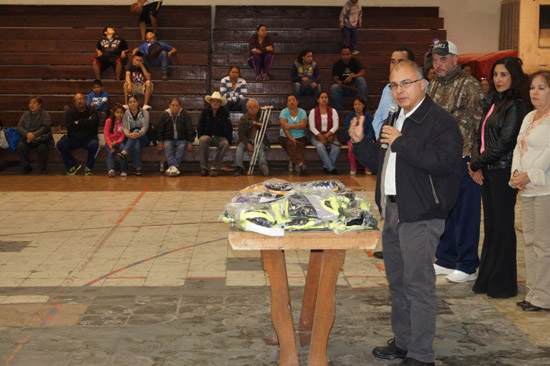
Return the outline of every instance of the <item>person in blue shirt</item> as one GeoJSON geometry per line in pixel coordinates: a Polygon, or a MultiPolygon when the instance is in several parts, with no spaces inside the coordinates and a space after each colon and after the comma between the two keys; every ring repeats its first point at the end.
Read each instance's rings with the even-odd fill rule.
{"type": "Polygon", "coordinates": [[[308,122],[306,113],[302,108],[298,108],[298,101],[294,95],[289,95],[286,102],[287,108],[283,109],[280,114],[280,123],[281,127],[280,131],[279,140],[280,144],[289,156],[290,160],[289,171],[292,166],[297,175],[305,173],[306,169],[304,152],[307,141],[305,130],[308,125],[308,122]]]}
{"type": "MultiPolygon", "coordinates": [[[[394,103],[391,90],[390,91],[389,82],[384,88],[380,100],[379,105],[375,113],[374,118],[372,124],[375,133],[376,139],[378,139],[383,122],[387,119],[389,108],[392,103],[394,103]]],[[[411,50],[405,47],[399,47],[392,52],[390,64],[390,73],[396,65],[404,60],[409,60],[414,61],[414,55],[411,50]]]]}
{"type": "Polygon", "coordinates": [[[146,42],[133,50],[133,54],[139,51],[143,53],[145,57],[145,62],[152,66],[161,66],[162,80],[166,81],[168,77],[169,57],[173,55],[177,52],[177,49],[164,42],[157,41],[156,36],[154,32],[146,32],[146,42]]]}
{"type": "Polygon", "coordinates": [[[93,80],[92,92],[89,93],[87,97],[87,105],[95,108],[99,112],[104,112],[107,116],[109,113],[109,95],[103,89],[103,85],[101,80],[93,80]]]}

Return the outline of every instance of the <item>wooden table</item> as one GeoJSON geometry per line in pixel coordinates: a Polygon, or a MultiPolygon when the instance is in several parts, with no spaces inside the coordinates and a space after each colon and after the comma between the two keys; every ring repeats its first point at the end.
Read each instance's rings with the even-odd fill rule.
{"type": "Polygon", "coordinates": [[[319,231],[299,232],[288,232],[282,237],[271,237],[255,233],[231,230],[228,239],[234,250],[260,250],[263,264],[268,273],[271,285],[271,316],[280,346],[279,366],[298,366],[299,362],[295,340],[284,250],[306,249],[311,250],[298,331],[301,345],[310,345],[308,365],[323,366],[327,365],[326,351],[329,334],[335,318],[335,303],[334,298],[338,273],[344,262],[346,249],[374,249],[380,237],[379,231],[366,231],[337,234],[319,231]]]}

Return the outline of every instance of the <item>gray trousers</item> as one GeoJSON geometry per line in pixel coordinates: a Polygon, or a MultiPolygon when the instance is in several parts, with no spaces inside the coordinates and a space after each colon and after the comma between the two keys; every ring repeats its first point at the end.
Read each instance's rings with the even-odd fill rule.
{"type": "Polygon", "coordinates": [[[220,136],[216,136],[212,137],[204,135],[199,138],[200,156],[200,169],[208,169],[209,149],[210,146],[213,146],[217,148],[214,163],[212,168],[218,170],[225,154],[229,148],[228,140],[224,137],[220,136]]]}
{"type": "Polygon", "coordinates": [[[433,340],[435,335],[436,307],[436,278],[433,265],[437,245],[445,227],[445,220],[441,219],[424,220],[415,222],[399,223],[398,218],[398,203],[393,203],[387,200],[386,215],[382,235],[384,261],[391,292],[392,310],[391,321],[397,347],[408,350],[407,356],[422,362],[434,362],[433,340]]]}

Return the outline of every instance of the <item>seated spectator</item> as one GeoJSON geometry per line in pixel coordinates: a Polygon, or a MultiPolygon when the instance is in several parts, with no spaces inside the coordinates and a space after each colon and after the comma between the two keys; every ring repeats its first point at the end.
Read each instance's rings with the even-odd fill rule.
{"type": "Polygon", "coordinates": [[[480,81],[484,95],[486,96],[492,93],[492,87],[490,81],[486,78],[481,78],[481,81],[480,81]]]}
{"type": "Polygon", "coordinates": [[[128,65],[126,72],[126,80],[124,84],[124,92],[125,108],[128,108],[128,94],[137,95],[144,95],[144,102],[143,109],[147,110],[152,108],[148,103],[152,93],[153,88],[153,84],[151,81],[151,74],[148,66],[144,61],[144,54],[137,50],[132,59],[132,63],[128,65]]]}
{"type": "Polygon", "coordinates": [[[103,83],[99,80],[94,80],[93,83],[92,92],[89,93],[87,97],[87,105],[95,108],[98,112],[102,112],[106,115],[108,114],[110,109],[108,92],[107,94],[103,89],[103,83]]]}
{"type": "Polygon", "coordinates": [[[146,37],[146,42],[133,50],[133,56],[139,51],[144,55],[144,59],[146,63],[152,66],[160,66],[161,70],[162,80],[168,80],[169,57],[177,52],[177,49],[164,42],[157,41],[155,33],[151,32],[147,32],[146,37]]]}
{"type": "Polygon", "coordinates": [[[122,150],[119,154],[120,159],[126,159],[128,154],[131,153],[133,158],[133,166],[135,170],[135,176],[142,176],[141,159],[140,155],[142,146],[148,146],[150,142],[147,136],[150,121],[149,116],[149,112],[144,108],[140,108],[139,101],[136,96],[133,95],[128,98],[128,110],[125,111],[123,118],[123,129],[126,139],[122,150]]]}
{"type": "Polygon", "coordinates": [[[426,74],[426,78],[430,83],[437,77],[437,73],[435,71],[434,67],[432,66],[428,68],[426,74]]]}
{"type": "MultiPolygon", "coordinates": [[[[114,157],[123,150],[125,136],[123,128],[123,116],[125,111],[122,105],[117,104],[109,118],[106,119],[104,129],[105,148],[107,155],[106,163],[107,165],[108,175],[111,179],[115,177],[114,162],[114,157]]],[[[121,159],[121,177],[127,177],[127,159],[121,159]]]]}
{"type": "Polygon", "coordinates": [[[289,171],[292,171],[292,166],[298,176],[306,172],[304,152],[307,140],[305,134],[305,130],[308,124],[306,112],[302,109],[298,107],[298,101],[294,95],[289,95],[287,98],[287,108],[283,109],[280,114],[280,123],[281,127],[279,140],[280,144],[289,156],[290,160],[289,167],[289,171]]]}
{"type": "Polygon", "coordinates": [[[249,65],[254,68],[256,76],[256,80],[269,80],[269,73],[273,63],[274,43],[270,36],[267,33],[267,29],[265,25],[261,24],[257,26],[257,30],[255,34],[253,34],[249,41],[249,47],[250,55],[248,61],[249,65]]]}
{"type": "Polygon", "coordinates": [[[338,141],[336,134],[339,127],[339,117],[336,110],[328,106],[329,98],[327,92],[322,92],[318,99],[318,106],[310,111],[309,116],[309,128],[312,133],[311,143],[316,149],[323,162],[323,170],[325,174],[337,175],[338,173],[335,167],[336,160],[340,151],[341,144],[338,141]]]}
{"type": "Polygon", "coordinates": [[[319,68],[313,59],[313,54],[311,50],[307,49],[301,52],[298,56],[292,67],[291,74],[292,81],[294,85],[294,96],[308,96],[313,95],[316,101],[317,100],[321,92],[319,68]]]}
{"type": "Polygon", "coordinates": [[[333,65],[332,74],[334,83],[331,87],[330,92],[330,96],[332,100],[334,108],[338,111],[343,110],[342,100],[343,96],[349,96],[362,95],[366,100],[367,96],[367,86],[365,78],[366,73],[361,64],[356,58],[352,57],[351,52],[349,47],[341,47],[341,59],[333,65]]]}
{"type": "Polygon", "coordinates": [[[206,96],[205,101],[210,104],[202,111],[199,122],[198,129],[200,152],[200,175],[207,176],[216,177],[224,156],[232,142],[233,131],[231,121],[227,109],[223,107],[227,103],[227,99],[222,97],[220,93],[216,91],[210,96],[206,96]],[[215,146],[217,150],[214,162],[209,174],[208,168],[209,146],[215,146]]]}
{"type": "Polygon", "coordinates": [[[158,13],[162,4],[162,0],[137,0],[135,11],[139,13],[139,21],[141,36],[141,40],[144,41],[146,40],[146,32],[148,22],[153,27],[153,31],[156,35],[158,32],[158,23],[157,16],[158,18],[158,13]]]}
{"type": "Polygon", "coordinates": [[[220,84],[220,94],[229,101],[226,108],[230,111],[242,111],[245,115],[247,112],[247,101],[246,97],[247,91],[247,84],[245,79],[240,76],[240,68],[234,65],[229,67],[228,75],[222,78],[220,84]]]}
{"type": "Polygon", "coordinates": [[[85,175],[93,175],[93,169],[96,157],[99,150],[98,131],[98,115],[95,108],[86,105],[86,99],[83,94],[77,93],[74,97],[74,106],[65,108],[65,122],[67,133],[57,143],[57,148],[64,162],[67,171],[66,175],[75,175],[82,167],[75,159],[71,151],[78,148],[85,148],[88,152],[87,160],[84,170],[85,175]]]}
{"type": "Polygon", "coordinates": [[[42,98],[38,95],[31,95],[28,99],[29,110],[22,115],[17,126],[17,130],[21,136],[16,148],[23,166],[22,174],[29,174],[32,170],[29,160],[29,151],[32,147],[37,149],[40,170],[40,174],[47,174],[47,161],[50,148],[54,147],[54,142],[51,131],[51,119],[48,113],[42,109],[42,98]]]}
{"type": "Polygon", "coordinates": [[[168,109],[164,111],[157,125],[158,149],[160,151],[164,150],[169,168],[165,172],[166,175],[172,177],[180,175],[179,167],[184,156],[185,150],[192,152],[192,144],[195,138],[196,133],[192,123],[191,116],[182,109],[180,101],[176,98],[172,98],[168,109]]]}
{"type": "Polygon", "coordinates": [[[104,37],[99,39],[96,45],[96,50],[97,56],[92,61],[92,66],[96,80],[101,80],[101,72],[112,66],[115,70],[116,76],[116,80],[121,80],[124,63],[128,49],[127,42],[122,38],[116,35],[114,27],[108,26],[103,29],[104,37]]]}
{"type": "MultiPolygon", "coordinates": [[[[247,102],[248,112],[239,119],[238,130],[239,140],[236,147],[235,166],[236,170],[233,176],[236,177],[245,173],[243,161],[245,150],[252,153],[254,149],[254,145],[255,137],[262,125],[262,122],[258,120],[260,116],[259,109],[259,104],[255,99],[251,99],[247,102]]],[[[266,147],[268,143],[267,139],[264,135],[264,139],[261,143],[258,151],[257,162],[264,176],[269,176],[269,169],[266,161],[265,154],[266,147]]]]}
{"type": "MultiPolygon", "coordinates": [[[[357,161],[352,149],[352,143],[350,139],[349,130],[351,126],[355,126],[359,123],[363,123],[364,131],[364,136],[367,136],[370,140],[375,141],[376,139],[375,132],[372,123],[374,118],[371,113],[367,109],[367,101],[361,96],[359,95],[354,98],[353,105],[354,111],[348,114],[345,121],[345,134],[348,147],[348,157],[350,164],[350,175],[355,175],[357,171],[357,161]]],[[[365,168],[365,174],[371,174],[369,169],[365,168]]]]}
{"type": "Polygon", "coordinates": [[[462,71],[466,72],[467,74],[471,75],[473,74],[473,70],[471,65],[466,63],[466,64],[461,65],[462,71]]]}

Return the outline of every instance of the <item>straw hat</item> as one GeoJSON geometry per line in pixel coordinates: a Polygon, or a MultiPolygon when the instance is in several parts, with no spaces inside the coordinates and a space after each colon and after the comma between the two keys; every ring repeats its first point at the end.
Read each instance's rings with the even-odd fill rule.
{"type": "Polygon", "coordinates": [[[217,91],[215,91],[211,96],[207,96],[205,97],[205,101],[210,104],[210,102],[212,99],[216,99],[221,101],[221,104],[222,106],[227,104],[227,98],[221,96],[221,94],[217,91]]]}

